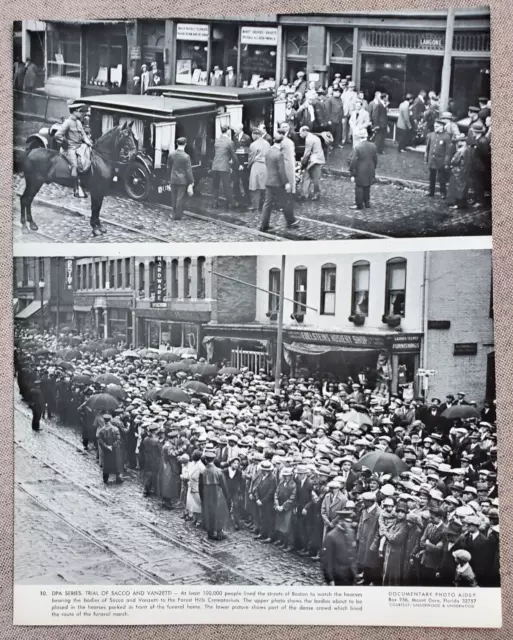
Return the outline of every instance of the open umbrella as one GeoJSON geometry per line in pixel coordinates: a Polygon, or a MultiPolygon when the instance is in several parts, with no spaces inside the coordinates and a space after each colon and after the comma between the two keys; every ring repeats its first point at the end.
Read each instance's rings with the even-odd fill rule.
{"type": "Polygon", "coordinates": [[[92,379],[89,375],[83,374],[75,374],[73,378],[73,382],[77,384],[79,384],[88,385],[92,383],[92,379]]]}
{"type": "Polygon", "coordinates": [[[187,355],[194,357],[196,360],[197,356],[197,351],[194,349],[190,347],[183,347],[177,350],[181,357],[182,356],[187,355]]]}
{"type": "Polygon", "coordinates": [[[117,376],[113,374],[109,373],[104,373],[106,374],[101,374],[97,376],[94,380],[95,383],[103,384],[106,385],[111,384],[115,384],[120,386],[122,383],[121,379],[117,376]]]}
{"type": "Polygon", "coordinates": [[[137,353],[137,352],[130,350],[126,350],[128,351],[124,351],[121,355],[123,355],[121,356],[127,359],[136,359],[140,358],[140,354],[137,353]]]}
{"type": "Polygon", "coordinates": [[[234,367],[224,366],[219,372],[220,375],[236,375],[240,373],[239,369],[234,367]]]}
{"type": "Polygon", "coordinates": [[[177,387],[165,387],[158,393],[158,397],[162,400],[175,403],[190,403],[190,398],[186,392],[181,389],[177,387]]]}
{"type": "Polygon", "coordinates": [[[82,340],[83,339],[78,336],[72,336],[70,339],[70,343],[74,346],[81,344],[82,340]]]}
{"type": "Polygon", "coordinates": [[[475,418],[480,419],[480,413],[473,406],[469,405],[455,405],[457,406],[452,406],[446,409],[441,415],[448,420],[465,419],[475,418]]]}
{"type": "Polygon", "coordinates": [[[63,326],[65,327],[61,327],[59,330],[60,333],[72,333],[76,330],[72,327],[68,326],[63,326]]]}
{"type": "Polygon", "coordinates": [[[64,356],[64,360],[69,361],[75,359],[80,359],[82,358],[82,354],[80,350],[76,349],[69,349],[65,351],[64,356]]]}
{"type": "Polygon", "coordinates": [[[159,360],[169,363],[175,362],[179,362],[180,360],[180,356],[172,352],[165,352],[159,356],[159,360]]]}
{"type": "Polygon", "coordinates": [[[101,411],[113,411],[119,407],[119,401],[113,396],[108,393],[102,393],[91,396],[87,402],[87,404],[91,409],[101,411]]]}
{"type": "Polygon", "coordinates": [[[46,349],[43,348],[35,350],[33,355],[37,357],[38,356],[45,356],[49,354],[51,352],[47,349],[46,349]]]}
{"type": "Polygon", "coordinates": [[[374,473],[385,473],[390,474],[394,477],[398,476],[403,472],[408,470],[409,468],[403,460],[401,460],[396,454],[380,451],[371,451],[358,460],[353,467],[354,470],[360,470],[364,466],[371,470],[374,473]]]}
{"type": "Polygon", "coordinates": [[[113,348],[108,348],[102,351],[102,356],[106,358],[108,358],[116,356],[118,353],[117,349],[113,348]]]}
{"type": "Polygon", "coordinates": [[[127,395],[124,389],[120,386],[112,383],[107,385],[105,389],[105,393],[107,393],[120,400],[123,400],[126,396],[127,395]]]}
{"type": "Polygon", "coordinates": [[[195,359],[191,358],[182,358],[180,362],[192,366],[197,364],[197,362],[195,359]]]}
{"type": "Polygon", "coordinates": [[[343,419],[346,423],[349,422],[355,422],[358,426],[367,425],[372,426],[373,424],[372,420],[367,414],[359,412],[355,410],[352,410],[345,414],[344,415],[343,419]]]}
{"type": "Polygon", "coordinates": [[[81,351],[84,352],[94,353],[95,352],[99,349],[98,348],[95,344],[91,343],[80,346],[82,347],[81,348],[81,351]]]}
{"type": "Polygon", "coordinates": [[[56,366],[68,371],[73,371],[74,367],[72,363],[62,360],[56,362],[56,366]]]}
{"type": "Polygon", "coordinates": [[[208,395],[212,395],[212,390],[205,384],[199,381],[187,381],[183,386],[184,389],[187,389],[199,394],[208,395]]]}
{"type": "Polygon", "coordinates": [[[189,371],[191,366],[189,363],[185,362],[173,362],[175,363],[170,363],[165,365],[164,370],[168,373],[175,373],[181,371],[189,371]]]}
{"type": "Polygon", "coordinates": [[[218,371],[218,367],[212,364],[198,363],[199,364],[191,365],[190,370],[192,373],[197,374],[203,376],[215,376],[218,371]]]}
{"type": "Polygon", "coordinates": [[[159,392],[162,390],[159,388],[152,388],[147,390],[144,396],[145,400],[155,401],[159,396],[159,392]]]}

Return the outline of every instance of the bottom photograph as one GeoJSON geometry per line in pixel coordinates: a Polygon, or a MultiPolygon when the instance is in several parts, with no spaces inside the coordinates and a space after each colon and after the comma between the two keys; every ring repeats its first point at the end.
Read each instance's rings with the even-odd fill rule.
{"type": "Polygon", "coordinates": [[[193,256],[14,258],[15,552],[15,585],[264,585],[330,586],[500,587],[494,346],[491,250],[444,250],[383,253],[375,252],[309,256],[193,256]]]}

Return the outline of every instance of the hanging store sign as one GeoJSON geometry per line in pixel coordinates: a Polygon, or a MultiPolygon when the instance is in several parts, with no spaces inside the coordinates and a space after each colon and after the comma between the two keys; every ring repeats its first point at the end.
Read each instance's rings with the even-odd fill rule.
{"type": "Polygon", "coordinates": [[[272,46],[277,46],[277,27],[241,27],[241,35],[240,40],[241,44],[272,46]]]}
{"type": "Polygon", "coordinates": [[[69,290],[73,290],[73,274],[74,260],[72,259],[66,259],[66,288],[69,290]]]}
{"type": "Polygon", "coordinates": [[[397,334],[399,335],[393,336],[392,349],[394,353],[419,353],[421,346],[421,335],[397,334]]]}
{"type": "Polygon", "coordinates": [[[453,355],[477,355],[477,343],[454,343],[454,350],[453,355]]]}
{"type": "Polygon", "coordinates": [[[156,257],[155,260],[156,284],[155,291],[155,303],[162,303],[164,299],[165,293],[165,282],[164,282],[166,263],[164,257],[156,257]]]}
{"type": "Polygon", "coordinates": [[[203,41],[208,42],[209,38],[209,25],[205,24],[199,24],[181,23],[177,25],[177,40],[199,41],[203,41]]]}

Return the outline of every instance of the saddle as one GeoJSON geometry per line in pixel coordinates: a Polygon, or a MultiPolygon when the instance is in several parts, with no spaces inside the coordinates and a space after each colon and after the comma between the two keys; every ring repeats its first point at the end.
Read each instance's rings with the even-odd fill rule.
{"type": "Polygon", "coordinates": [[[85,173],[89,171],[91,167],[91,147],[83,142],[76,150],[78,170],[79,173],[85,173]]]}

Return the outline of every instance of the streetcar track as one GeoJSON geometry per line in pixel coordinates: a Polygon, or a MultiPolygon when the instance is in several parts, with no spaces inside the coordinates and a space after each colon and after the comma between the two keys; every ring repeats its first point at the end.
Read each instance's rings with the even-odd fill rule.
{"type": "MultiPolygon", "coordinates": [[[[199,558],[197,561],[199,565],[208,568],[208,564],[204,564],[201,560],[207,561],[215,561],[220,567],[229,572],[239,576],[250,584],[260,584],[260,582],[251,578],[241,571],[223,562],[216,557],[188,545],[171,535],[166,531],[155,525],[133,514],[120,509],[114,499],[111,499],[99,493],[87,485],[75,480],[70,480],[64,472],[46,459],[34,453],[25,447],[21,441],[15,437],[14,442],[16,445],[38,460],[56,473],[104,504],[112,508],[115,513],[119,513],[124,517],[129,517],[136,523],[149,529],[155,534],[166,541],[194,554],[199,558]]],[[[54,436],[72,446],[81,452],[80,448],[69,440],[58,435],[55,428],[45,420],[45,429],[54,436]]],[[[30,417],[16,405],[14,410],[26,418],[30,417]]]]}

